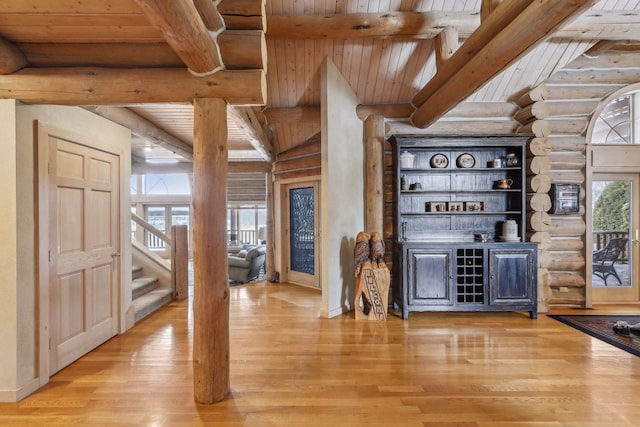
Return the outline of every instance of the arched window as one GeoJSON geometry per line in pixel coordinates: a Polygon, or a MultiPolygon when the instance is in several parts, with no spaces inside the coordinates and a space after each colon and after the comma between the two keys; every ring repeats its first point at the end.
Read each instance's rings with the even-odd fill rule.
{"type": "Polygon", "coordinates": [[[594,125],[591,140],[592,144],[624,145],[629,144],[640,144],[640,91],[626,94],[611,101],[602,111],[597,118],[594,125]]]}

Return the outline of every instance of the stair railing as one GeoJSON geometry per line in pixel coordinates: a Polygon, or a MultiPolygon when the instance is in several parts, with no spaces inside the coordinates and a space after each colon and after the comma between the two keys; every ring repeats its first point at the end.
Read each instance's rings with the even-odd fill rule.
{"type": "Polygon", "coordinates": [[[172,281],[171,285],[176,299],[185,299],[188,295],[188,234],[186,225],[175,225],[171,227],[172,237],[170,237],[149,223],[143,218],[131,212],[131,220],[148,232],[153,237],[150,239],[144,237],[143,242],[136,240],[149,250],[147,251],[154,255],[152,251],[148,246],[147,242],[152,241],[162,241],[166,246],[170,248],[170,265],[172,281]]]}

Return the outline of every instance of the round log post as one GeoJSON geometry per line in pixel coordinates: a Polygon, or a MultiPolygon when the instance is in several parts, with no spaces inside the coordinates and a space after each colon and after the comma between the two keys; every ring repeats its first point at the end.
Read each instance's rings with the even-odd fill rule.
{"type": "Polygon", "coordinates": [[[275,265],[275,235],[274,200],[274,192],[273,173],[271,172],[266,174],[266,196],[267,218],[267,235],[266,239],[267,243],[267,247],[265,265],[266,278],[268,279],[274,277],[275,265]]]}
{"type": "Polygon", "coordinates": [[[383,196],[384,184],[383,180],[384,166],[383,160],[384,148],[384,117],[380,115],[371,115],[365,121],[365,194],[366,206],[365,227],[368,232],[383,232],[383,207],[384,203],[383,196]]]}
{"type": "Polygon", "coordinates": [[[206,404],[214,403],[224,399],[230,390],[229,367],[229,300],[226,228],[226,199],[228,160],[227,137],[227,105],[223,99],[195,99],[194,104],[194,151],[193,162],[194,184],[193,196],[194,216],[194,290],[193,311],[194,317],[193,352],[194,397],[196,402],[206,404]]]}

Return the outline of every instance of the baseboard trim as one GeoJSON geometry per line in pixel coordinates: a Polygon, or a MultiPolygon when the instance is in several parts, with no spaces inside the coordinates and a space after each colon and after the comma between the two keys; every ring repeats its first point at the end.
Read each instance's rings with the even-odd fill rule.
{"type": "Polygon", "coordinates": [[[39,377],[31,380],[24,385],[17,389],[13,390],[0,390],[0,402],[10,403],[20,401],[40,388],[40,382],[39,377]]]}

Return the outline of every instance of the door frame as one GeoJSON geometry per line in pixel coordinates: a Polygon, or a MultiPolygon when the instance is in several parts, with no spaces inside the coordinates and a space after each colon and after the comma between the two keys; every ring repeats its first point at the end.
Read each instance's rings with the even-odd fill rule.
{"type": "MultiPolygon", "coordinates": [[[[586,220],[585,245],[585,279],[586,283],[585,294],[585,308],[591,308],[593,304],[593,297],[592,276],[593,264],[591,254],[591,249],[593,246],[593,235],[592,198],[591,194],[592,190],[593,174],[640,174],[640,145],[632,146],[608,145],[594,145],[588,144],[586,147],[586,157],[585,216],[586,220]]],[[[636,278],[636,282],[634,286],[640,286],[640,278],[636,278]]]]}
{"type": "Polygon", "coordinates": [[[320,179],[308,178],[283,181],[279,183],[280,213],[279,217],[280,221],[279,234],[278,241],[283,243],[280,248],[280,260],[281,281],[285,281],[314,289],[321,290],[321,265],[320,242],[321,238],[320,207],[320,179]],[[314,283],[305,282],[291,275],[290,266],[290,251],[289,228],[290,221],[289,212],[289,190],[293,188],[302,188],[304,187],[313,187],[315,199],[314,204],[314,222],[315,228],[314,251],[314,283]]]}
{"type": "MultiPolygon", "coordinates": [[[[599,300],[594,302],[598,304],[617,303],[640,303],[640,273],[638,263],[638,249],[630,238],[629,244],[629,262],[631,286],[622,288],[616,287],[594,289],[592,284],[593,274],[593,259],[590,255],[593,247],[593,218],[591,193],[593,181],[607,180],[614,181],[629,181],[633,184],[631,197],[632,203],[630,215],[631,219],[630,230],[630,235],[635,238],[640,228],[638,215],[640,211],[640,167],[638,172],[590,172],[588,183],[586,211],[587,217],[586,254],[586,278],[587,288],[590,292],[590,308],[594,301],[594,294],[609,293],[611,297],[610,301],[599,300]]],[[[640,148],[637,154],[640,161],[640,148]]]]}
{"type": "Polygon", "coordinates": [[[38,379],[40,388],[48,383],[51,374],[50,359],[50,275],[49,249],[50,245],[49,228],[50,215],[49,194],[51,181],[49,177],[49,136],[65,140],[108,153],[118,157],[120,171],[118,220],[119,232],[119,246],[118,250],[120,254],[117,293],[118,314],[117,319],[117,332],[122,333],[134,325],[134,314],[131,302],[131,238],[129,188],[130,164],[130,151],[125,145],[109,139],[99,140],[65,129],[36,120],[34,126],[34,131],[36,198],[36,249],[38,306],[37,310],[38,326],[38,379]],[[129,280],[127,280],[126,271],[129,271],[129,280]]]}

